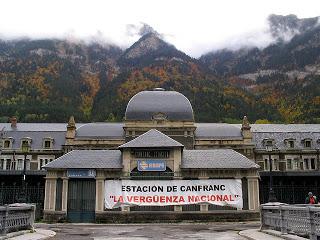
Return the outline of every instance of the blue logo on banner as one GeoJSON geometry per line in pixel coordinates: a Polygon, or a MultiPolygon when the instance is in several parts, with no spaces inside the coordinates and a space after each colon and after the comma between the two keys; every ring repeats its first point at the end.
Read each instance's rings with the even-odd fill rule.
{"type": "Polygon", "coordinates": [[[164,160],[138,160],[138,171],[165,171],[166,169],[166,161],[164,160]]]}

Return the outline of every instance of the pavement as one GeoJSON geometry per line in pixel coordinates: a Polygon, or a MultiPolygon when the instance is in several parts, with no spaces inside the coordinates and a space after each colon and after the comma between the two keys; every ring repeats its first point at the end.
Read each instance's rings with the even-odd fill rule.
{"type": "MultiPolygon", "coordinates": [[[[229,223],[181,223],[169,224],[165,223],[159,224],[37,224],[34,232],[26,231],[21,231],[19,236],[15,235],[9,236],[9,235],[5,238],[0,237],[0,240],[4,239],[21,240],[37,240],[43,239],[58,240],[56,239],[80,240],[84,239],[97,240],[113,239],[114,240],[136,240],[159,239],[204,240],[214,239],[227,240],[277,240],[281,239],[294,240],[299,240],[306,239],[297,236],[288,234],[284,235],[277,231],[269,230],[263,230],[263,233],[259,229],[259,222],[229,223]]],[[[18,233],[10,233],[14,234],[18,233]]]]}

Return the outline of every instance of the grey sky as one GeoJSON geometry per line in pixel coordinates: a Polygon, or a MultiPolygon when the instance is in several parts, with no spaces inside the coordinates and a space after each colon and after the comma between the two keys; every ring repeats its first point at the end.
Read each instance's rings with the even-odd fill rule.
{"type": "Polygon", "coordinates": [[[127,47],[139,38],[138,32],[131,31],[128,35],[128,24],[141,25],[141,23],[147,23],[160,33],[164,35],[165,39],[173,44],[179,49],[195,57],[213,49],[225,47],[235,47],[245,45],[251,45],[264,46],[271,41],[270,37],[267,33],[266,17],[272,13],[284,15],[291,14],[296,14],[299,18],[320,16],[320,0],[314,0],[199,0],[0,0],[0,38],[12,38],[26,36],[39,38],[46,37],[66,37],[70,39],[95,39],[114,43],[123,47],[127,47]]]}

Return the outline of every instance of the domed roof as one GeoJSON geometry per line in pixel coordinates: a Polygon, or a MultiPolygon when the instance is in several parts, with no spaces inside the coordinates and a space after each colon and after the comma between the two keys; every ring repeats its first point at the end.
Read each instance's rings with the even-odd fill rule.
{"type": "Polygon", "coordinates": [[[165,91],[162,89],[156,89],[153,91],[143,91],[138,93],[130,99],[126,109],[125,118],[127,120],[139,120],[166,119],[176,121],[194,121],[193,109],[189,100],[182,94],[175,91],[165,91]]]}

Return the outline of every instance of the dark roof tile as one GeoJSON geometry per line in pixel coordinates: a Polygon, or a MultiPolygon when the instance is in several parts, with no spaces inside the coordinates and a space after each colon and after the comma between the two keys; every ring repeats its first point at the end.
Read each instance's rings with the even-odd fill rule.
{"type": "Polygon", "coordinates": [[[250,169],[254,168],[255,169],[260,167],[249,159],[243,155],[231,149],[215,149],[213,150],[184,150],[182,158],[182,164],[181,168],[190,169],[250,169]]]}
{"type": "Polygon", "coordinates": [[[60,157],[44,166],[45,169],[121,169],[122,167],[121,150],[74,150],[60,157]]]}

